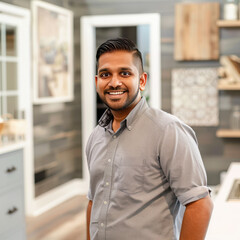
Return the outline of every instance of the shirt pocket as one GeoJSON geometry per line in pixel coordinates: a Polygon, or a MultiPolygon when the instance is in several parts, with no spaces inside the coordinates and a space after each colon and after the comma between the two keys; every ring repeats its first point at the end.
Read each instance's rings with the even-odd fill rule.
{"type": "Polygon", "coordinates": [[[143,190],[144,180],[144,169],[145,165],[142,161],[142,164],[140,165],[121,163],[117,164],[116,167],[116,174],[117,188],[118,190],[127,194],[134,194],[142,191],[143,190]]]}

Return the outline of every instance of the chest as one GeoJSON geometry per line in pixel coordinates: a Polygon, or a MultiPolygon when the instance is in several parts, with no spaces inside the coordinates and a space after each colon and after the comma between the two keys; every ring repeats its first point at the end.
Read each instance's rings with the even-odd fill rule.
{"type": "Polygon", "coordinates": [[[158,141],[157,135],[152,133],[146,129],[139,129],[128,131],[129,130],[124,131],[116,137],[106,132],[106,135],[101,137],[101,139],[96,139],[91,149],[90,166],[90,174],[92,179],[92,183],[99,183],[111,179],[113,183],[113,189],[124,190],[128,193],[135,192],[142,189],[143,185],[148,186],[152,184],[154,179],[160,179],[161,171],[159,162],[158,141]],[[129,183],[131,183],[131,188],[129,191],[129,183]]]}
{"type": "Polygon", "coordinates": [[[145,165],[150,166],[155,164],[158,158],[158,148],[159,150],[157,134],[155,137],[149,130],[145,129],[137,128],[130,131],[126,129],[120,134],[115,136],[106,131],[103,135],[96,139],[94,141],[91,147],[90,156],[90,169],[97,165],[98,168],[104,167],[110,160],[112,164],[130,166],[141,166],[145,165]]]}

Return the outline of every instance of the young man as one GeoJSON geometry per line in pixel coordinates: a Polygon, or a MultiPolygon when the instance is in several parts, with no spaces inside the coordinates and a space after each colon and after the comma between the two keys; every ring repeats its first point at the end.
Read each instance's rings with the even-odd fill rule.
{"type": "Polygon", "coordinates": [[[175,117],[163,111],[150,108],[147,104],[145,98],[139,93],[144,90],[148,75],[143,71],[141,54],[133,42],[127,39],[118,38],[109,40],[102,44],[97,51],[97,74],[95,78],[97,94],[108,107],[88,140],[86,151],[90,175],[89,203],[87,211],[87,231],[88,239],[95,240],[171,240],[175,239],[188,240],[199,240],[204,239],[212,211],[212,202],[209,196],[205,171],[197,145],[195,134],[192,129],[175,117]]]}

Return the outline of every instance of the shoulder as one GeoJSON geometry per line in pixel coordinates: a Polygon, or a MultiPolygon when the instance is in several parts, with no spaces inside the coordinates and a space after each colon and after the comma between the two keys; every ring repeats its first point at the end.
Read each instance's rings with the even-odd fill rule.
{"type": "Polygon", "coordinates": [[[146,112],[145,111],[145,116],[154,124],[161,128],[164,128],[170,124],[184,124],[180,119],[173,115],[162,110],[153,108],[148,108],[146,112]]]}
{"type": "Polygon", "coordinates": [[[104,128],[99,126],[98,124],[92,131],[89,137],[89,141],[91,139],[102,132],[104,129],[104,128]]]}
{"type": "Polygon", "coordinates": [[[95,144],[93,143],[99,140],[97,139],[101,139],[102,134],[103,136],[104,131],[105,131],[103,127],[100,127],[98,124],[93,130],[88,139],[86,147],[86,151],[88,154],[88,152],[93,144],[95,144]]]}
{"type": "Polygon", "coordinates": [[[145,113],[145,117],[154,124],[156,128],[162,132],[161,136],[177,135],[181,134],[180,133],[184,135],[188,135],[195,139],[196,139],[195,133],[192,128],[175,116],[162,110],[151,108],[149,108],[145,113]]]}

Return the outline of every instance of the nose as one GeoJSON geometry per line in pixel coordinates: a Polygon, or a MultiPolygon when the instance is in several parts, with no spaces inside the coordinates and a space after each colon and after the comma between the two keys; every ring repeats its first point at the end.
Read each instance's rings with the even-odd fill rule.
{"type": "Polygon", "coordinates": [[[117,75],[113,75],[111,79],[108,84],[109,87],[116,88],[122,85],[122,83],[120,79],[119,79],[117,75]]]}

